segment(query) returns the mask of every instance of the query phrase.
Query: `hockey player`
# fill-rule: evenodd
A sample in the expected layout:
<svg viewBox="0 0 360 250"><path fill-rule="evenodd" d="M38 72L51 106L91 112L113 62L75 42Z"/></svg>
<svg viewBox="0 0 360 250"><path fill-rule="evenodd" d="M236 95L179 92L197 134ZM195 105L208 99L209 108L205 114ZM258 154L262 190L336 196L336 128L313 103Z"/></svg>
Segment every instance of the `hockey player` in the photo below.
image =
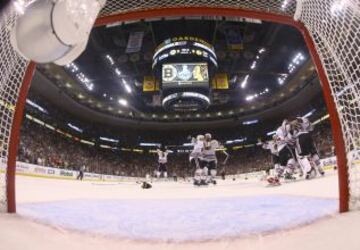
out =
<svg viewBox="0 0 360 250"><path fill-rule="evenodd" d="M157 178L164 177L166 180L167 176L167 168L166 166L167 162L167 158L168 154L172 151L167 150L165 147L160 148L162 149L157 149L158 159L158 165Z"/></svg>
<svg viewBox="0 0 360 250"><path fill-rule="evenodd" d="M192 141L193 149L189 157L190 164L195 166L194 181L194 185L200 186L201 185L206 185L207 173L208 172L204 170L200 164L201 159L204 146L204 136L199 134L196 138L192 138Z"/></svg>
<svg viewBox="0 0 360 250"><path fill-rule="evenodd" d="M288 120L286 119L285 119L282 124L276 131L276 139L277 147L279 158L279 162L280 166L278 169L277 173L277 177L282 177L283 174L286 180L287 179L291 179L291 180L295 179L293 175L295 171L296 163L296 159L291 148L294 144L295 140L290 132L291 130L291 126Z"/></svg>
<svg viewBox="0 0 360 250"><path fill-rule="evenodd" d="M320 159L318 154L313 140L311 136L311 132L313 131L313 126L307 118L303 117L298 117L293 121L291 122L296 140L296 153L298 156L298 160L303 169L306 174L306 179L311 178L313 172L317 170L319 174L324 175L324 171L321 166Z"/></svg>
<svg viewBox="0 0 360 250"><path fill-rule="evenodd" d="M190 154L189 159L190 163L195 165L195 167L196 169L200 167L200 159L204 145L204 137L203 135L199 135L195 138L192 138L191 143L193 145L193 149Z"/></svg>
<svg viewBox="0 0 360 250"><path fill-rule="evenodd" d="M78 177L77 175L77 180L81 180L82 182L84 175L84 173L86 169L85 165L81 167L80 166Z"/></svg>
<svg viewBox="0 0 360 250"><path fill-rule="evenodd" d="M215 177L217 173L217 163L218 163L216 155L216 150L220 148L220 143L216 140L212 139L212 138L211 134L207 133L206 135L205 133L204 147L202 153L201 162L202 168L203 166L203 171L209 173L207 180L207 183L211 183L215 185L216 185L216 182ZM226 156L225 163L227 160L229 155L224 151L222 151Z"/></svg>
<svg viewBox="0 0 360 250"><path fill-rule="evenodd" d="M262 146L263 149L268 150L270 151L272 159L272 163L274 170L275 168L276 173L280 167L279 157L276 139L277 141L277 137L275 134L272 139L272 140L266 142L262 142L260 139L257 145ZM270 169L272 168L270 168L266 170L266 175L269 176L270 174Z"/></svg>

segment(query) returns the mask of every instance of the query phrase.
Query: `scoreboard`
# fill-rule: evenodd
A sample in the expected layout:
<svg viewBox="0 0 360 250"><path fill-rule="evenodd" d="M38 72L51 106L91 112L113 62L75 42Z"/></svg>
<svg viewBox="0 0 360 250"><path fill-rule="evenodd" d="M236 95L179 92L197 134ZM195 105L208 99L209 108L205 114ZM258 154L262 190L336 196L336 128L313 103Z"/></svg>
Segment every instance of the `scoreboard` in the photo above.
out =
<svg viewBox="0 0 360 250"><path fill-rule="evenodd" d="M195 86L193 87L209 86L209 76L207 63L175 63L173 64L162 64L162 87L164 88L185 86L188 87Z"/></svg>
<svg viewBox="0 0 360 250"><path fill-rule="evenodd" d="M157 47L154 53L153 60L153 73L155 77L159 82L162 106L168 111L183 112L194 112L207 109L211 102L210 96L211 88L210 84L217 69L217 58L215 52L214 47L202 39L190 36L183 36L171 38L166 40Z"/></svg>

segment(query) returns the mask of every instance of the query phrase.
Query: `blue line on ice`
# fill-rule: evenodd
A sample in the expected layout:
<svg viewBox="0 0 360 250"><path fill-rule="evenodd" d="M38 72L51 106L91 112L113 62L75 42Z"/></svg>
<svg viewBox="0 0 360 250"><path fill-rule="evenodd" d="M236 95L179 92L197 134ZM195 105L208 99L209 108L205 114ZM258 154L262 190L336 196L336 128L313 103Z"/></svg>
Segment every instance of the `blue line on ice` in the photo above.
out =
<svg viewBox="0 0 360 250"><path fill-rule="evenodd" d="M203 199L153 200L74 200L43 203L36 203L20 204L19 213L43 222L67 228L93 233L112 235L135 240L185 241L192 240L212 240L227 237L235 237L268 232L290 228L312 222L317 219L336 213L338 200L307 197L267 195L261 196Z"/></svg>

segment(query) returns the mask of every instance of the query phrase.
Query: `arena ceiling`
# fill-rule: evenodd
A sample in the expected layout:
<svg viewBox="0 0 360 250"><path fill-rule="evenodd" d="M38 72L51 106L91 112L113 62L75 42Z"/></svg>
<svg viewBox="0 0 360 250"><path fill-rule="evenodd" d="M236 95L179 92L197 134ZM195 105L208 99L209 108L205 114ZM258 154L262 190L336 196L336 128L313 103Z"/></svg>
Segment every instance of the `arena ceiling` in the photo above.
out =
<svg viewBox="0 0 360 250"><path fill-rule="evenodd" d="M44 96L46 90L61 93L72 100L65 105L70 112L83 115L85 111L94 111L86 117L93 120L100 114L97 120L104 120L101 115L111 116L108 123L137 124L156 126L160 122L169 126L179 126L179 121L190 126L203 123L220 125L234 121L261 119L263 114L284 113L284 104L294 98L299 106L309 103L309 99L320 92L320 87L313 88L314 81L318 82L316 73L301 35L297 30L289 26L249 19L201 18L187 18L159 19L97 27L93 29L87 49L74 63L77 69L75 73L71 67L61 67L51 64L39 65L37 73L46 78L51 81L41 80L42 85L51 84L55 86L38 86ZM230 88L223 90L215 90L211 92L212 102L207 110L201 112L179 113L168 112L159 105L159 96L157 92L143 93L143 78L152 74L152 59L156 47L166 39L184 35L200 37L214 46L218 61L217 73L227 73ZM126 53L130 33L143 32L142 46L138 52ZM48 98L57 105L64 106L61 98ZM126 100L127 105L122 105L118 100ZM302 91L304 97L300 99L296 98ZM228 35L232 32L237 34L235 38Z"/></svg>

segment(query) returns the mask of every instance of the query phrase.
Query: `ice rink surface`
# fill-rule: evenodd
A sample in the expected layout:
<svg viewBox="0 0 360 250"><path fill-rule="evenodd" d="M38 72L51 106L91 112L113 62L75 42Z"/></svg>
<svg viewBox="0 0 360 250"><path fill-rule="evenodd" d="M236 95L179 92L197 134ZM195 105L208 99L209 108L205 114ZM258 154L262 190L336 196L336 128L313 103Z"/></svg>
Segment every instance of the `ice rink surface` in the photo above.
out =
<svg viewBox="0 0 360 250"><path fill-rule="evenodd" d="M0 249L112 249L270 249L324 249L328 250L339 249L360 250L360 238L358 234L360 226L360 213L354 212L341 215L337 214L337 202L338 191L336 175L330 173L327 177L287 184L277 187L268 188L258 180L219 180L218 185L195 189L190 183L153 183L153 189L142 190L139 185L134 183L97 183L66 180L59 180L17 176L17 193L18 215L0 214Z"/></svg>

